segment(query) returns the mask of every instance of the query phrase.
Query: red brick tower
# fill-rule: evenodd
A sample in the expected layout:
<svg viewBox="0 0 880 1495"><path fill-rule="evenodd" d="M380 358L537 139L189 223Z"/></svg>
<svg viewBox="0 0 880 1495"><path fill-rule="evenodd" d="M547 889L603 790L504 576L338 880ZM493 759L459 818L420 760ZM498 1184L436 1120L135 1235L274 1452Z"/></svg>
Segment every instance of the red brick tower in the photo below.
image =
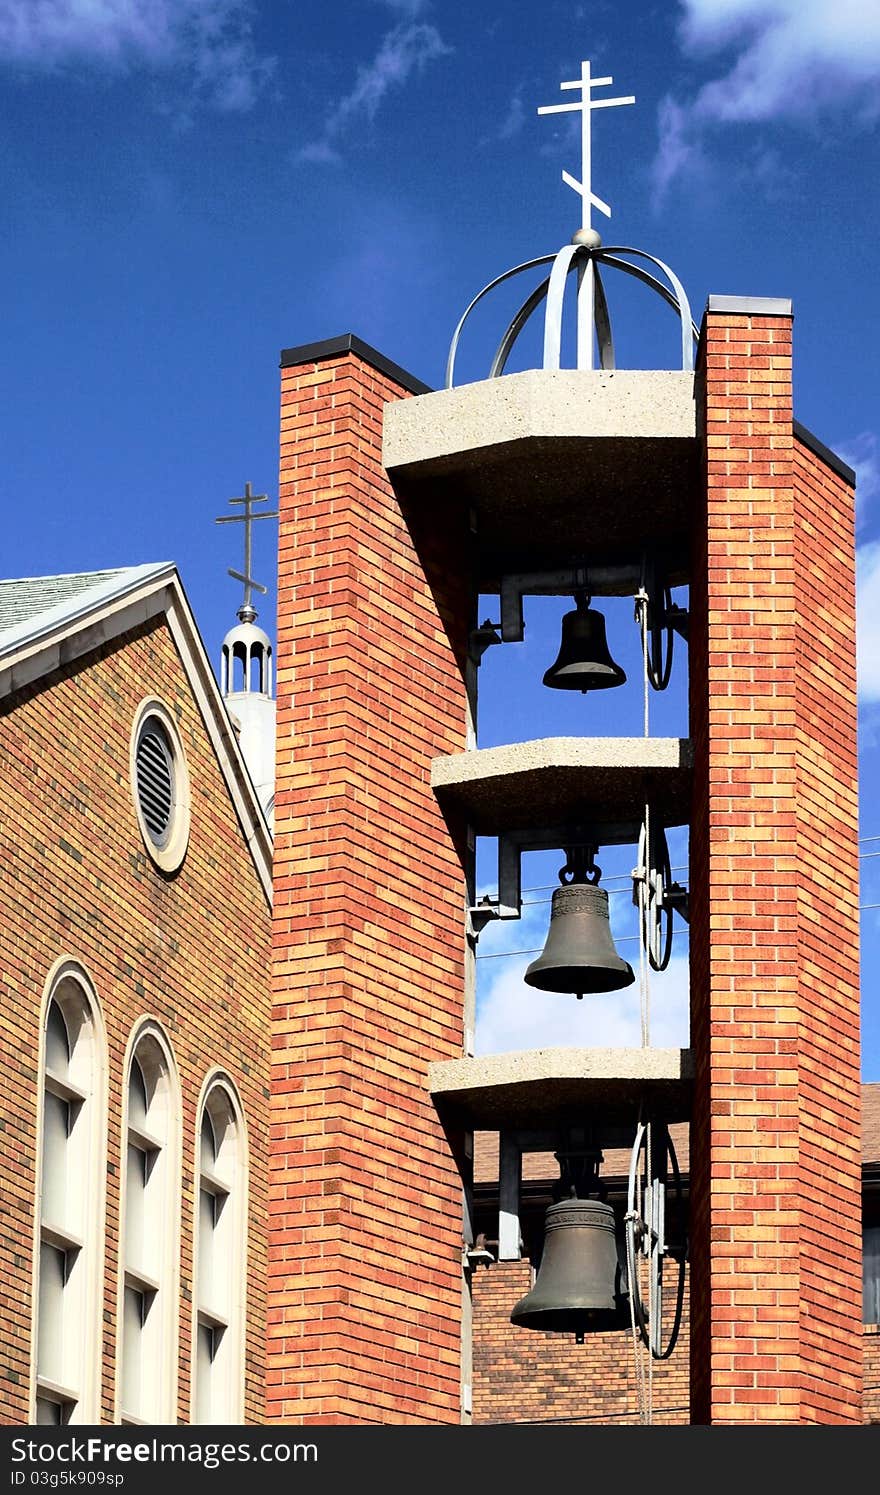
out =
<svg viewBox="0 0 880 1495"><path fill-rule="evenodd" d="M460 847L446 827L429 785L431 759L465 746L466 710L463 663L466 600L461 517L449 512L420 559L381 464L382 407L424 387L352 336L286 352L282 358L278 666L278 752L276 785L271 1128L270 1283L267 1420L311 1423L458 1422L460 1405L461 1215L459 1178L426 1089L426 1065L462 1052L464 965Z"/></svg>
<svg viewBox="0 0 880 1495"><path fill-rule="evenodd" d="M792 419L790 303L712 297L693 364L690 312L680 285L665 269L682 326L682 369L617 372L600 294L595 302L601 368L593 368L592 321L574 370L559 369L562 292L569 269L581 285L618 260L586 229L559 253L548 281L543 368L498 377L521 324L512 323L488 380L432 393L352 336L284 353L282 383L268 1385L270 1422L454 1422L471 1417L472 1133L501 1134L496 1273L520 1266L522 1153L551 1147L559 1127L597 1123L605 1147L629 1146L639 1114L691 1124L691 1422L858 1423L861 1382L853 473ZM517 912L522 850L634 840L647 819L656 828L690 825L691 1048L563 1049L473 1057L474 951L485 909L475 907L474 842L482 835L499 843L498 915ZM484 749L475 740L479 594L499 594L504 639L520 637L524 592L644 593L647 554L690 592L689 738L565 737ZM538 1336L509 1325L497 1354L508 1365ZM623 1330L602 1351L630 1353Z"/></svg>
<svg viewBox="0 0 880 1495"><path fill-rule="evenodd" d="M692 1044L697 1064L692 1139L692 1394L695 1421L859 1422L861 1389L858 925L853 474L791 418L791 304L714 296L705 315L697 380L704 495L694 528L692 700L695 776L691 863Z"/></svg>

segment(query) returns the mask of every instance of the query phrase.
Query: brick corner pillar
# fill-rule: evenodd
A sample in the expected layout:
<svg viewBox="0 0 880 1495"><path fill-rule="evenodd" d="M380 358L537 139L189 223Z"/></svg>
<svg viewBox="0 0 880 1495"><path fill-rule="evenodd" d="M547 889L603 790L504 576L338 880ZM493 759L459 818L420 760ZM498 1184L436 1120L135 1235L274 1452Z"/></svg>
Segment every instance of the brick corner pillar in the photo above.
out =
<svg viewBox="0 0 880 1495"><path fill-rule="evenodd" d="M462 851L437 808L428 777L432 757L464 748L466 731L464 582L457 528L439 515L435 549L450 546L430 585L381 462L383 406L422 389L387 359L350 336L282 354L273 977L267 1422L319 1424L454 1423L460 1422L462 1187L426 1087L428 1062L462 1056L465 945Z"/></svg>
<svg viewBox="0 0 880 1495"><path fill-rule="evenodd" d="M691 1415L693 1423L854 1424L861 1422L860 1138L854 544L852 473L791 418L791 303L713 296L704 323L697 388L705 464L705 511L697 527L692 586L691 712L695 754L695 791L691 835L691 1002L696 1081L691 1150Z"/></svg>

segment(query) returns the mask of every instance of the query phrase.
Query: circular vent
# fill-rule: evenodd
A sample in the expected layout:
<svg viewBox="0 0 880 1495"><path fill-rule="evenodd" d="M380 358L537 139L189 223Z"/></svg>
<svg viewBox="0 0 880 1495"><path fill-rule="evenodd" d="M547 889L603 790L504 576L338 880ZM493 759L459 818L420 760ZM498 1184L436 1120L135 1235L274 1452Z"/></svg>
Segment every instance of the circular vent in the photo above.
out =
<svg viewBox="0 0 880 1495"><path fill-rule="evenodd" d="M176 723L171 712L155 697L142 702L135 719L130 745L131 790L138 821L146 848L156 865L166 872L177 871L185 855L189 832L189 786L185 756Z"/></svg>
<svg viewBox="0 0 880 1495"><path fill-rule="evenodd" d="M143 724L136 749L136 775L138 800L145 825L152 841L159 848L164 848L168 840L174 801L173 756L166 736L158 721L152 718Z"/></svg>

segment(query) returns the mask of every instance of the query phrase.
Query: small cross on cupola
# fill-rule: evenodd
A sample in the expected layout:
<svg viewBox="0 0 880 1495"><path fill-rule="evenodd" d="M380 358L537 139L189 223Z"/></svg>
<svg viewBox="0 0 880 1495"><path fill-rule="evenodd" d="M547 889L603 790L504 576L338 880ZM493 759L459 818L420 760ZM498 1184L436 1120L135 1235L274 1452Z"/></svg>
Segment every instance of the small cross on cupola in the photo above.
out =
<svg viewBox="0 0 880 1495"><path fill-rule="evenodd" d="M251 482L247 481L243 495L230 498L229 504L244 506L244 513L218 517L215 523L240 523L244 525L244 573L228 567L228 575L244 584L244 598L237 614L241 623L253 623L258 615L252 604L252 594L255 590L263 595L267 594L267 588L252 577L252 525L255 520L278 518L278 510L254 512L253 505L268 502L268 495L253 495Z"/></svg>
<svg viewBox="0 0 880 1495"><path fill-rule="evenodd" d="M251 482L246 482L243 495L231 498L228 503L242 507L242 512L218 517L215 522L223 524L235 523L244 525L244 571L228 568L228 574L244 586L243 600L237 610L238 621L224 637L221 655L221 690L237 733L240 747L270 827L273 823L274 785L275 703L272 695L272 645L266 632L256 624L257 613L252 600L254 591L266 596L268 588L253 578L252 527L255 520L278 518L278 510L255 510L254 505L268 503L268 495L253 495Z"/></svg>

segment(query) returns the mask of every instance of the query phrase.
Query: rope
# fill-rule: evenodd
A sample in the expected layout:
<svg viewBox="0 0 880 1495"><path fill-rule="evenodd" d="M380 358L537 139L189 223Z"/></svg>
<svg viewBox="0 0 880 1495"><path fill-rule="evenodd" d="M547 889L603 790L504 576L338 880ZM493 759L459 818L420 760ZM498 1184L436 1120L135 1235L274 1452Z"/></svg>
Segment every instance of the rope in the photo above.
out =
<svg viewBox="0 0 880 1495"><path fill-rule="evenodd" d="M639 961L641 1038L642 1046L647 1048L650 1043L650 1002L648 960L646 941L648 930L651 858L650 837L650 809L646 802L644 824L645 829L642 873L639 888L640 942L640 957ZM636 595L636 612L640 627L642 650L644 710L644 736L649 737L649 694L648 639L648 595L643 584Z"/></svg>
<svg viewBox="0 0 880 1495"><path fill-rule="evenodd" d="M633 1355L639 1422L645 1426L648 1421L648 1410L646 1390L644 1361L640 1352L642 1343L641 1325L637 1319L636 1297L640 1290L639 1267L635 1239L635 1222L642 1216L641 1174L638 1167L639 1136L642 1130L641 1106L631 1167L635 1170L633 1196L625 1218L625 1232L627 1267L629 1286L629 1300Z"/></svg>
<svg viewBox="0 0 880 1495"><path fill-rule="evenodd" d="M649 1251L648 1260L649 1315L648 1326L647 1369L647 1424L651 1425L653 1418L653 1370L654 1358L650 1342L651 1336L657 1323L658 1307L656 1299L656 1272L652 1270L652 1254L656 1252L656 1244L654 1240L655 1211L656 1205L652 1163L652 1125L649 1120L646 1130L646 1172L650 1202L650 1218L647 1222Z"/></svg>
<svg viewBox="0 0 880 1495"><path fill-rule="evenodd" d="M642 1047L648 1047L650 1043L650 985L647 940L650 899L650 807L646 802L644 825L645 831L642 870L638 893L640 933L639 950L639 974L641 1041Z"/></svg>
<svg viewBox="0 0 880 1495"><path fill-rule="evenodd" d="M643 583L635 595L635 609L636 619L639 624L642 643L643 671L644 714L643 735L649 737L649 675L647 634L648 612L648 594Z"/></svg>
<svg viewBox="0 0 880 1495"><path fill-rule="evenodd" d="M648 949L651 882L651 839L650 806L646 801L644 817L644 853L639 890L640 941L639 956L641 1038L643 1048L650 1047L650 982ZM657 1310L651 1266L651 1247L653 1219L646 1220L648 1248L648 1336L634 1335L633 1344L640 1420L643 1425L651 1425L653 1420L653 1357L650 1345L650 1337ZM642 644L644 717L644 737L650 736L648 636L648 596L643 584L636 601ZM647 1191L653 1207L652 1168L652 1128L649 1120L645 1130L645 1150ZM640 1172L638 1178L638 1211L644 1221L644 1198ZM633 1300L634 1277L631 1281L631 1305ZM632 1264L633 1271L639 1270L635 1259ZM634 1239L634 1232L631 1228L627 1237Z"/></svg>

